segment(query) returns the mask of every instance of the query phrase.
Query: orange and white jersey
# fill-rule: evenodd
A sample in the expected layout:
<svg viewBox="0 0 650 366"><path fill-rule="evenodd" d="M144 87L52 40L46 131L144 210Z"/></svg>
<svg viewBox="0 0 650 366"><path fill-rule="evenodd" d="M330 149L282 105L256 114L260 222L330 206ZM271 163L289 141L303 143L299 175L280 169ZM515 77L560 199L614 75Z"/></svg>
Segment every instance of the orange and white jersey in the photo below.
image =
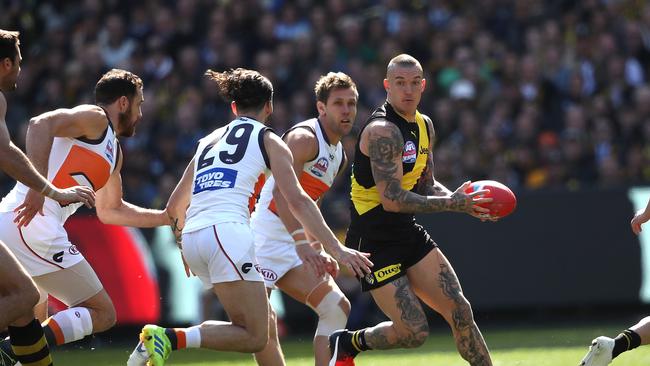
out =
<svg viewBox="0 0 650 366"><path fill-rule="evenodd" d="M105 185L116 166L119 158L117 137L109 119L107 127L102 136L94 140L83 138L54 137L49 157L47 179L59 188L67 188L77 185L83 185L91 187L96 191L100 189ZM83 203L75 203L62 206L57 202L46 197L44 205L44 214L59 219L63 224ZM22 183L18 182L0 204L0 212L10 212L23 203L29 188Z"/></svg>
<svg viewBox="0 0 650 366"><path fill-rule="evenodd" d="M319 199L329 190L345 161L345 155L341 141L335 145L331 145L318 119L314 118L299 123L293 126L290 131L299 128L306 128L316 136L318 144L318 151L314 159L304 164L303 169L298 178L303 189L315 202ZM274 177L272 175L265 183L255 210L252 215L251 224L254 232L267 238L292 242L292 238L279 218L272 193L275 185Z"/></svg>

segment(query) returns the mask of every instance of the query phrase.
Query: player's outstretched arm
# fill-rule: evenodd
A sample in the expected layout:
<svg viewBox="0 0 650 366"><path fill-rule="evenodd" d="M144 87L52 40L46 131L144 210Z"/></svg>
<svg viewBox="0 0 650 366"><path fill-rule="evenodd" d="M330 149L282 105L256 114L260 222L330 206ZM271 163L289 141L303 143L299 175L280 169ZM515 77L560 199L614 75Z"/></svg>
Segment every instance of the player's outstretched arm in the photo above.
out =
<svg viewBox="0 0 650 366"><path fill-rule="evenodd" d="M426 213L447 211L487 213L487 209L477 206L477 204L491 201L491 198L476 198L474 197L488 192L484 190L466 194L462 186L450 195L439 196L431 195L421 195L404 189L401 185L403 175L402 164L403 138L397 126L389 122L380 120L370 123L364 130L361 136L361 151L369 156L373 176L384 210L391 212L414 213ZM468 187L470 182L465 182L464 189ZM432 174L430 179L434 180Z"/></svg>
<svg viewBox="0 0 650 366"><path fill-rule="evenodd" d="M194 159L192 159L186 168L182 177L176 186L169 199L166 207L166 211L169 218L171 227L176 239L177 244L181 242L182 230L185 225L186 213L191 200L191 193L193 180L194 174L193 176Z"/></svg>
<svg viewBox="0 0 650 366"><path fill-rule="evenodd" d="M277 185L296 218L301 222L303 226L321 242L325 248L342 266L346 266L360 276L370 272L371 261L366 257L370 254L360 252L344 247L336 238L325 222L316 204L301 188L292 166L293 161L291 153L287 146L278 136L271 132L267 132L264 137L264 144L270 158L271 169Z"/></svg>
<svg viewBox="0 0 650 366"><path fill-rule="evenodd" d="M103 188L97 191L96 196L96 210L98 218L105 224L128 226L145 228L169 225L169 221L166 212L162 210L149 209L140 207L127 202L123 200L122 181L120 173L123 161L121 149L118 144L117 151L119 162Z"/></svg>

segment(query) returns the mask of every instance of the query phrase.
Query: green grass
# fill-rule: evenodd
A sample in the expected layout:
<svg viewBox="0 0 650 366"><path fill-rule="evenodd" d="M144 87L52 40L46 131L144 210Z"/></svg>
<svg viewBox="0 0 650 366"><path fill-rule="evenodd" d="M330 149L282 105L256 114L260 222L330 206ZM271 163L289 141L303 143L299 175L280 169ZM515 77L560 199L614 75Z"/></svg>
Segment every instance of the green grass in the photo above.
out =
<svg viewBox="0 0 650 366"><path fill-rule="evenodd" d="M483 332L490 348L495 366L576 366L583 356L591 339L599 335L615 335L621 327L611 326L601 327L555 328L523 328L504 330L487 330ZM457 353L450 334L439 331L432 334L425 345L417 349L388 351L371 351L358 356L356 364L360 366L467 366ZM106 349L80 350L67 349L54 351L55 365L75 366L88 365L96 366L113 365L124 365L131 349L114 347ZM166 365L209 366L226 365L233 366L256 365L250 355L200 350L186 350L173 353ZM313 366L310 341L306 338L282 341L288 366ZM650 345L620 355L611 366L650 366Z"/></svg>

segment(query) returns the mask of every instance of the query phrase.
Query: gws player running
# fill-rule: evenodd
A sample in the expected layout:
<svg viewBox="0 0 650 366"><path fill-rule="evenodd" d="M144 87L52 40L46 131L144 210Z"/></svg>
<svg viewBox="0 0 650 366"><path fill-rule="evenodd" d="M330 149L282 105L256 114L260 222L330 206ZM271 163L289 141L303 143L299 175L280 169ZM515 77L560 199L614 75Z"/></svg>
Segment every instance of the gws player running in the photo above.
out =
<svg viewBox="0 0 650 366"><path fill-rule="evenodd" d="M229 123L224 130L217 130L200 141L197 151L172 195L167 207L178 242L182 242L183 256L192 272L200 278L205 286L212 289L223 305L232 322L207 321L199 325L184 329L167 329L152 325L145 326L140 336L146 350L149 365L163 365L171 350L189 347L198 347L216 350L251 353L263 350L269 339L269 307L262 277L258 272L252 233L249 224L249 200L259 176L266 168L270 168L289 206L305 228L317 238L334 258L361 277L370 271L372 264L365 254L343 247L326 225L314 201L302 190L293 170L291 153L284 142L264 125L273 110L272 98L273 88L269 80L255 71L240 68L220 73L208 70L206 74L215 83L221 96L231 101L231 108L237 118ZM137 348L128 364L137 364Z"/></svg>

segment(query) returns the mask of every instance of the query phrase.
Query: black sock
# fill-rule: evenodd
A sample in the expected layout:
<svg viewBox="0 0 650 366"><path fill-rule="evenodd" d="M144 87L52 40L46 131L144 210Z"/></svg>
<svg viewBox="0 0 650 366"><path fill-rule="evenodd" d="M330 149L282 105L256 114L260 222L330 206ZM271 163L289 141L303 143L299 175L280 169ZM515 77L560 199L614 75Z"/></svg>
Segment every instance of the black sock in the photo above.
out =
<svg viewBox="0 0 650 366"><path fill-rule="evenodd" d="M170 341L172 350L177 350L178 348L178 341L176 332L171 328L165 328L165 334L168 338Z"/></svg>
<svg viewBox="0 0 650 366"><path fill-rule="evenodd" d="M31 323L22 327L8 326L10 340L12 348L17 360L24 366L37 365L53 365L48 345L44 335L42 326L35 318Z"/></svg>
<svg viewBox="0 0 650 366"><path fill-rule="evenodd" d="M365 338L365 333L367 329L361 329L363 330L359 330L349 333L351 334L350 339L350 341L355 351L359 352L362 351L366 351L371 349L367 344Z"/></svg>
<svg viewBox="0 0 650 366"><path fill-rule="evenodd" d="M612 353L612 358L616 357L620 354L626 351L631 350L638 347L641 343L641 339L639 335L632 330L628 329L618 335L615 339L615 344Z"/></svg>

